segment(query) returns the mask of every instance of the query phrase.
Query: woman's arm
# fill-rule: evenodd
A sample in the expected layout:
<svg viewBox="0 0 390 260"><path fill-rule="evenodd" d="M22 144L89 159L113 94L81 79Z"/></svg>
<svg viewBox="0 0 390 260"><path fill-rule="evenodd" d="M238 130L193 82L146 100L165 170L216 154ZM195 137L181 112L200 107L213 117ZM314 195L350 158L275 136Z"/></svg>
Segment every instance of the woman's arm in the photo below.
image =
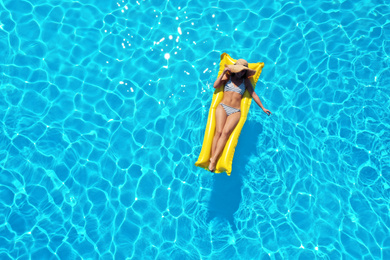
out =
<svg viewBox="0 0 390 260"><path fill-rule="evenodd" d="M249 79L246 79L245 82L246 88L251 96L252 96L253 100L261 107L264 112L268 115L273 114L268 109L264 108L263 104L261 103L260 99L256 93L255 92L251 83Z"/></svg>
<svg viewBox="0 0 390 260"><path fill-rule="evenodd" d="M226 84L226 83L229 78L228 74L226 73L229 72L230 72L230 68L226 67L225 68L221 75L217 79L214 83L214 88L217 88L225 84Z"/></svg>

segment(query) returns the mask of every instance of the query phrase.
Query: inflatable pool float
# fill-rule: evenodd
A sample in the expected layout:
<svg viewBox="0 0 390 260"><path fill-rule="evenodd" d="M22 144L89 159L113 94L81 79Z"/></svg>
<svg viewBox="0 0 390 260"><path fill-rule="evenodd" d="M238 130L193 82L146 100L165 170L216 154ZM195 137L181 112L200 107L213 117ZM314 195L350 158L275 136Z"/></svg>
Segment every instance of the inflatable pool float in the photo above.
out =
<svg viewBox="0 0 390 260"><path fill-rule="evenodd" d="M246 90L241 100L241 116L237 125L231 134L218 161L214 172L217 173L225 172L230 176L232 169L232 164L236 146L243 126L246 120L249 109L251 104L252 98L248 91ZM215 115L217 107L222 99L224 94L224 85L215 90L213 96L208 116L208 119L206 127L205 134L201 151L197 161L194 165L208 170L212 143L215 132ZM264 66L264 62L260 62L256 63L249 63L249 68L257 71L256 74L251 77L250 80L254 89ZM224 52L221 56L220 66L218 76L219 78L225 67L225 65L231 65L237 61Z"/></svg>

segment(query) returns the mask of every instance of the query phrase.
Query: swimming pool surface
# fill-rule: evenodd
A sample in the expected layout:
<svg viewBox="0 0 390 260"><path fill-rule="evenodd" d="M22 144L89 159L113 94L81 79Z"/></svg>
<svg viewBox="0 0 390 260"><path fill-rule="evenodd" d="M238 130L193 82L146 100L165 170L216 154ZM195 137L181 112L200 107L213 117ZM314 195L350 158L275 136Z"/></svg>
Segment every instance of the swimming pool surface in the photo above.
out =
<svg viewBox="0 0 390 260"><path fill-rule="evenodd" d="M128 1L94 1L2 0L0 6L0 259L390 259L390 8L387 1L195 1L132 0ZM236 149L231 176L215 174L193 166L200 152L220 56L223 52L249 61L266 63L255 91L271 114L270 118L253 102Z"/></svg>

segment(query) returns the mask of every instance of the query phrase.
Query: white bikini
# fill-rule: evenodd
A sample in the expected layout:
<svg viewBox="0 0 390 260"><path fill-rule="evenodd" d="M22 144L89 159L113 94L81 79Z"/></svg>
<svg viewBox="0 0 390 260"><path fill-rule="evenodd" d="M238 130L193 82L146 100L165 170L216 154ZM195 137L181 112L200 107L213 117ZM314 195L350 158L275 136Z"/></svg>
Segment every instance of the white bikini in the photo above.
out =
<svg viewBox="0 0 390 260"><path fill-rule="evenodd" d="M238 93L242 96L244 93L246 88L245 87L245 80L243 80L243 81L238 87L234 86L234 85L230 78L229 80L224 87L224 92L228 92L229 91ZM227 115L228 116L234 113L239 112L240 112L240 109L237 109L229 106L222 103L220 103L221 105L224 109Z"/></svg>

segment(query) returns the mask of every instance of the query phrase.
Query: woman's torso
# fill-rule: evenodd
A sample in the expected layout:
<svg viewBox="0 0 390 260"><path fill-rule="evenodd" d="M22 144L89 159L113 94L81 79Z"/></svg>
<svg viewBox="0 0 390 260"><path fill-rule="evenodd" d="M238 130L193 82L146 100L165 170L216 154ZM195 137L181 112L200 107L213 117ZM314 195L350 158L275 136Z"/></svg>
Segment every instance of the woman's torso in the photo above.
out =
<svg viewBox="0 0 390 260"><path fill-rule="evenodd" d="M241 93L243 92L242 90L245 90L245 79L240 79L236 80L231 77L226 84L224 90L224 95L222 100L221 103L235 108L240 109L242 95L239 92L229 91L232 87L236 88L237 91L241 89Z"/></svg>

